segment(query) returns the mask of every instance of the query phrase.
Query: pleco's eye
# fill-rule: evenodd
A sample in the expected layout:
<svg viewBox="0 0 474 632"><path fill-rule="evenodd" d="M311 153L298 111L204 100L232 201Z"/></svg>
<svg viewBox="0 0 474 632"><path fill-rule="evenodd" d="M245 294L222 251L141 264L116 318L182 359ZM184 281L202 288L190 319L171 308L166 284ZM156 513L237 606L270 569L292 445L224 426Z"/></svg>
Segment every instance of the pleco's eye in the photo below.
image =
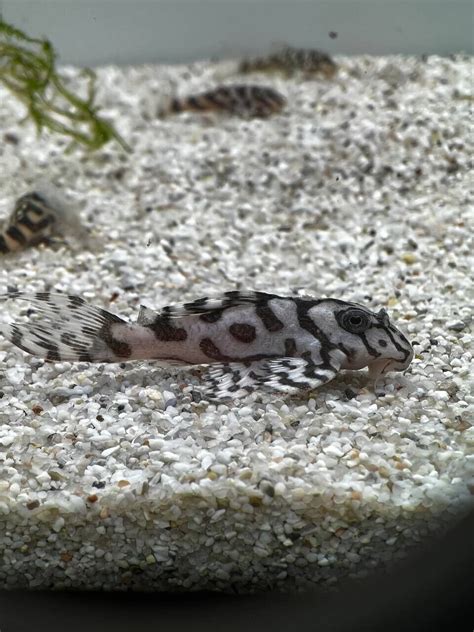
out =
<svg viewBox="0 0 474 632"><path fill-rule="evenodd" d="M342 316L340 323L343 328L352 333L362 333L368 329L370 325L370 322L367 314L360 310L356 309L348 309Z"/></svg>

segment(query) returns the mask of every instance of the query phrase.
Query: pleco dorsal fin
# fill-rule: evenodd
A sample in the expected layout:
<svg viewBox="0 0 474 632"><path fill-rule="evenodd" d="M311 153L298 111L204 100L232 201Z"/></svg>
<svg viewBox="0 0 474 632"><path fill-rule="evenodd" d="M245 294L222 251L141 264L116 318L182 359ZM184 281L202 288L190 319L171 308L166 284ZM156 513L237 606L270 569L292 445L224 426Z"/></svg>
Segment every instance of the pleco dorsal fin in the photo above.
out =
<svg viewBox="0 0 474 632"><path fill-rule="evenodd" d="M140 306L140 311L138 316L137 323L145 326L154 322L157 317L170 318L180 318L186 316L197 316L219 312L226 309L251 304L257 305L274 298L283 298L276 295L255 291L242 292L240 291L230 291L214 297L204 297L191 302L167 306L158 311L152 309L145 306Z"/></svg>

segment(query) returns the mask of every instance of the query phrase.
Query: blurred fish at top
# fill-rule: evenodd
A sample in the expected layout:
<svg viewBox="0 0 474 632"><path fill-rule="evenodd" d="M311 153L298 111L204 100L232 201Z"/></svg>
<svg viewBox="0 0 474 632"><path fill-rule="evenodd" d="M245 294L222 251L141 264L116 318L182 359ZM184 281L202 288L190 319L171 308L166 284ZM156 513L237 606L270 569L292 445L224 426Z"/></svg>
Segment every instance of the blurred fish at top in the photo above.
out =
<svg viewBox="0 0 474 632"><path fill-rule="evenodd" d="M298 72L302 72L305 76L310 77L314 75L321 75L327 79L333 78L338 69L337 65L330 56L326 52L316 49L297 48L289 46L283 46L273 52L263 56L244 59L240 63L238 69L239 73L251 73L258 72L271 73L275 72L290 76Z"/></svg>

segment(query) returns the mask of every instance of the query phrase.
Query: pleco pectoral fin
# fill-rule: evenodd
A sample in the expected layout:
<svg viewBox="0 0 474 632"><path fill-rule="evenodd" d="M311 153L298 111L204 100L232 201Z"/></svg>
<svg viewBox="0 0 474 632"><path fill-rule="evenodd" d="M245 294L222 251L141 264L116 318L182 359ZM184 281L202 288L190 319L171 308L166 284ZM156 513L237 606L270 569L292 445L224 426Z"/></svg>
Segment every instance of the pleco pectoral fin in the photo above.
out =
<svg viewBox="0 0 474 632"><path fill-rule="evenodd" d="M297 358L289 357L268 361L264 367L265 371L259 380L260 384L271 389L291 394L295 394L302 391L308 391L316 388L335 378L338 372L338 368L333 367L326 365L317 364L310 358Z"/></svg>
<svg viewBox="0 0 474 632"><path fill-rule="evenodd" d="M203 376L205 385L203 394L210 399L241 398L253 391L263 387L290 394L311 390L331 380L336 376L339 369L315 364L311 359L285 357L273 360L260 361L249 363L235 363L212 365Z"/></svg>
<svg viewBox="0 0 474 632"><path fill-rule="evenodd" d="M203 387L201 390L203 396L210 400L218 400L244 397L259 387L260 371L267 362L258 361L249 363L234 362L230 363L222 363L210 365L206 372L202 375Z"/></svg>

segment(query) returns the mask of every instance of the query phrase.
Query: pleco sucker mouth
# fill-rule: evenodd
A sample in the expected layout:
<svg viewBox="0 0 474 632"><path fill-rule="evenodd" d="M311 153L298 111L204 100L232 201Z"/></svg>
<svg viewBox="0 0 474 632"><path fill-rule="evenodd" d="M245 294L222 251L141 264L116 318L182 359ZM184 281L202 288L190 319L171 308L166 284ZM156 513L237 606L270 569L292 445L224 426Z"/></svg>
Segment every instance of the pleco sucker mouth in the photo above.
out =
<svg viewBox="0 0 474 632"><path fill-rule="evenodd" d="M369 378L375 381L384 373L385 373L388 366L395 361L392 359L383 358L383 359L376 360L369 365Z"/></svg>

